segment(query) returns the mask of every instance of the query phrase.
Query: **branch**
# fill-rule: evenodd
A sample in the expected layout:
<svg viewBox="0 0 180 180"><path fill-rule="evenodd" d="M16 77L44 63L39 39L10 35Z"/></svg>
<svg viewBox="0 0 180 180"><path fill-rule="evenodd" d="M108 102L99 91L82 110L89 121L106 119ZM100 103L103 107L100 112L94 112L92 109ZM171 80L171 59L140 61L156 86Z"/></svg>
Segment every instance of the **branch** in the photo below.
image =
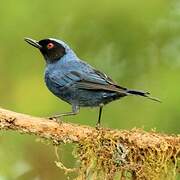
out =
<svg viewBox="0 0 180 180"><path fill-rule="evenodd" d="M98 176L110 179L115 176L115 173L119 172L122 179L125 172L130 172L132 177L140 178L149 177L159 177L163 174L175 177L175 172L177 171L178 161L180 157L180 136L161 134L153 131L147 132L138 129L134 129L129 131L125 130L114 130L102 128L98 130L92 127L63 122L59 123L48 119L31 116L7 110L0 108L0 129L5 130L14 130L20 132L20 133L33 134L39 137L49 139L58 144L61 142L68 143L73 142L79 144L76 154L81 162L79 176L86 178L90 176ZM92 166L95 160L96 165ZM170 169L168 172L166 168Z"/></svg>
<svg viewBox="0 0 180 180"><path fill-rule="evenodd" d="M11 130L15 130L21 133L33 134L44 138L51 139L58 142L59 141L65 141L78 142L90 134L93 133L94 129L90 127L75 125L77 124L66 123L59 121L62 123L58 123L52 120L47 119L38 117L34 117L32 116L19 113L4 109L0 108L0 129Z"/></svg>

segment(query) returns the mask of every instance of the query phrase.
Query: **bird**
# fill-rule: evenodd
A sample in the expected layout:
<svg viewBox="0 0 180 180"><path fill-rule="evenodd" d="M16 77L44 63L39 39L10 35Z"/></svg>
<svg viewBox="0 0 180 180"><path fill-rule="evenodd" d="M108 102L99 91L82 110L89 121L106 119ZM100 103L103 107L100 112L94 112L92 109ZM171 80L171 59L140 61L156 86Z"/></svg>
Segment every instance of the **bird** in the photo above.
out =
<svg viewBox="0 0 180 180"><path fill-rule="evenodd" d="M49 38L43 39L39 41L29 38L24 38L25 41L36 48L39 49L45 60L46 64L44 76L45 81L46 85L51 92L56 96L62 100L72 105L72 111L53 116L52 115L51 119L55 118L56 119L63 116L75 115L79 113L81 107L99 107L99 113L97 122L96 127L100 126L102 112L103 106L115 100L121 99L123 97L131 95L140 96L145 97L154 101L160 102L158 98L151 97L149 92L129 89L125 87L119 85L108 76L104 73L96 69L84 61L81 60L71 48L68 44L61 40L53 38Z"/></svg>

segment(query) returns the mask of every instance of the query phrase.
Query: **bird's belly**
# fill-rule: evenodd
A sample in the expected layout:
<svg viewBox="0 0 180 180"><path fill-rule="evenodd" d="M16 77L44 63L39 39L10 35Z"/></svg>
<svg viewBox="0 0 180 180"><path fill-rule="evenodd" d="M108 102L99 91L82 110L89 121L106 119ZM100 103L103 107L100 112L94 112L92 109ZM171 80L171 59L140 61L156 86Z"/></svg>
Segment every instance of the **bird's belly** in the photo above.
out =
<svg viewBox="0 0 180 180"><path fill-rule="evenodd" d="M64 101L66 101L68 103L72 104L74 99L75 99L73 89L70 88L65 86L66 85L62 86L59 86L61 85L57 84L50 80L46 78L45 81L48 88L53 94Z"/></svg>
<svg viewBox="0 0 180 180"><path fill-rule="evenodd" d="M94 107L98 106L102 104L106 104L114 100L119 99L119 95L116 94L118 93L111 92L99 91L83 90L78 90L80 91L78 97L79 101L79 105L81 106L88 107Z"/></svg>
<svg viewBox="0 0 180 180"><path fill-rule="evenodd" d="M82 90L76 89L72 87L64 87L59 88L51 85L52 86L48 87L51 92L58 97L63 100L71 104L75 103L82 107L95 107L100 105L101 104L106 104L112 101L120 98L120 96L113 92L102 92L96 91Z"/></svg>

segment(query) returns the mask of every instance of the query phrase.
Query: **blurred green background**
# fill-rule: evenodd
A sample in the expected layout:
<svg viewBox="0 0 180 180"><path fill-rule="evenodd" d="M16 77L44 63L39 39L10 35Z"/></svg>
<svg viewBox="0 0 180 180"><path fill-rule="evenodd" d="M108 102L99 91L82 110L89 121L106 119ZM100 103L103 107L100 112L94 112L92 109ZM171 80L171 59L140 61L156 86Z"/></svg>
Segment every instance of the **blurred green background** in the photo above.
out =
<svg viewBox="0 0 180 180"><path fill-rule="evenodd" d="M135 127L147 130L155 129L160 132L178 134L180 127L180 114L179 110L180 104L180 4L179 0L153 0L149 1L141 0L101 0L97 1L71 0L56 0L52 1L42 0L37 1L33 0L29 1L21 0L17 1L9 0L1 0L0 13L0 106L12 110L37 116L47 116L62 112L69 111L71 107L54 96L47 89L44 83L43 76L45 64L41 54L36 50L23 41L23 37L30 37L39 40L48 37L53 37L61 39L68 43L75 51L81 59L86 61L100 70L105 72L121 85L131 88L151 91L152 95L161 99L163 103L156 103L140 97L128 97L110 104L105 107L103 112L102 121L103 126L112 128L125 129L130 129ZM4 132L0 131L0 180L9 180L13 179L24 180L47 180L66 179L62 171L55 166L54 162L56 159L53 146L36 141L37 137L25 135L21 135L14 132ZM94 126L96 122L98 114L98 109L81 109L80 114L74 117L67 117L63 120L72 122ZM61 159L67 167L74 167L74 160L71 154L72 146L66 146L61 148L59 152Z"/></svg>

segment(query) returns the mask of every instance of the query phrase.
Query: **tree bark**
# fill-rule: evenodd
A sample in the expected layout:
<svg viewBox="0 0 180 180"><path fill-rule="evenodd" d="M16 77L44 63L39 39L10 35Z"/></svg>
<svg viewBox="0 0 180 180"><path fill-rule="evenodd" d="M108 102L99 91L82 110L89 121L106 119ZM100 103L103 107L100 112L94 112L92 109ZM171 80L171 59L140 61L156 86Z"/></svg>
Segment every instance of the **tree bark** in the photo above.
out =
<svg viewBox="0 0 180 180"><path fill-rule="evenodd" d="M118 131L120 130L114 130L102 128L98 129L92 127L70 123L62 122L60 119L59 123L49 119L37 117L15 112L1 108L0 109L0 129L9 130L14 130L20 132L20 133L33 134L44 138L51 139L58 142L59 141L63 141L78 142L93 134L93 136L94 136L98 135L101 130L107 131L107 133L113 134L117 136L119 135L120 137L128 139L128 140L137 144L140 146L143 144L149 146L152 142L154 145L154 143L158 146L162 141L162 140L174 143L180 146L180 137L175 135L168 135L162 134L155 132L146 132L141 130L135 129L134 129L130 131L124 130Z"/></svg>

